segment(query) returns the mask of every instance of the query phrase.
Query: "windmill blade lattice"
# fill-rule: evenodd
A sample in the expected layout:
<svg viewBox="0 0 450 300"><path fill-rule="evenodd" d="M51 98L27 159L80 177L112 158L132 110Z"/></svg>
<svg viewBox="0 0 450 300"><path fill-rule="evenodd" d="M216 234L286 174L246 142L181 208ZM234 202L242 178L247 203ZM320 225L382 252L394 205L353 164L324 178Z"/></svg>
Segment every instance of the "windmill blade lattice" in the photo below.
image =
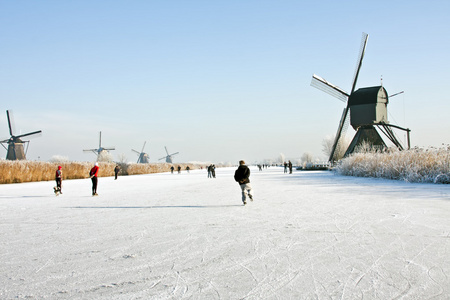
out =
<svg viewBox="0 0 450 300"><path fill-rule="evenodd" d="M310 85L320 90L325 92L330 95L338 99L343 102L347 102L349 95L344 91L338 87L330 83L324 79L314 74L312 78L311 83Z"/></svg>
<svg viewBox="0 0 450 300"><path fill-rule="evenodd" d="M362 63L364 56L366 47L368 40L369 35L368 34L363 32L362 35L362 37L360 49L357 61L357 64L352 85L351 93L353 93L355 90L357 81L362 64Z"/></svg>
<svg viewBox="0 0 450 300"><path fill-rule="evenodd" d="M339 125L335 138L330 155L329 160L330 161L336 161L340 159L342 157L338 157L342 154L342 150L347 145L344 145L345 141L345 138L348 127L350 123L350 111L347 106L343 111L343 112Z"/></svg>

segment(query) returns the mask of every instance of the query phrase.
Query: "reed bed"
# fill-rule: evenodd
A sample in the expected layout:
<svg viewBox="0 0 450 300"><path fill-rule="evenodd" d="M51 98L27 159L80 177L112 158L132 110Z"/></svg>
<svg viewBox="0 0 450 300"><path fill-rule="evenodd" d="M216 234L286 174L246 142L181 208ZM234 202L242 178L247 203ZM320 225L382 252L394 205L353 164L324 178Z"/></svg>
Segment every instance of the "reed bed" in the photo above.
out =
<svg viewBox="0 0 450 300"><path fill-rule="evenodd" d="M416 148L409 150L400 151L393 149L383 152L372 150L368 150L356 153L346 158L342 159L335 169L339 174L352 176L384 178L389 179L402 180L408 182L437 183L450 183L450 147L443 147L441 148L430 148L426 149L420 148Z"/></svg>
<svg viewBox="0 0 450 300"><path fill-rule="evenodd" d="M62 166L63 180L72 179L79 179L88 178L90 169L95 165L91 162L48 162L26 161L14 161L2 160L0 163L0 184L19 183L25 182L44 181L54 180L56 171L58 166ZM154 164L119 164L121 168L120 175L134 175L169 172L172 165L167 163L158 163ZM99 162L99 177L113 176L116 163ZM190 170L198 169L205 166L204 164L174 164L175 171L179 165L184 172L189 165Z"/></svg>

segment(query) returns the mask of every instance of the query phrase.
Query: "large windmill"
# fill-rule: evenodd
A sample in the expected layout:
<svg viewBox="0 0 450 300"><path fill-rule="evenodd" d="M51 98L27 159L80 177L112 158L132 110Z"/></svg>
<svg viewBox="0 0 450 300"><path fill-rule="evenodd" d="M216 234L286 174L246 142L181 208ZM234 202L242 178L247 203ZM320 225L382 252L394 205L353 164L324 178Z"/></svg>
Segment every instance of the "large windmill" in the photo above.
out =
<svg viewBox="0 0 450 300"><path fill-rule="evenodd" d="M137 162L138 163L149 163L149 157L148 153L146 153L145 154L144 149L146 142L144 142L144 144L142 148L141 152L137 151L133 149L131 150L139 155Z"/></svg>
<svg viewBox="0 0 450 300"><path fill-rule="evenodd" d="M30 137L33 135L41 134L41 130L28 133L19 135L14 135L14 124L12 120L12 114L8 110L6 111L7 115L8 124L9 128L10 138L2 141L0 141L3 147L7 150L7 154L6 159L9 160L25 160L29 144L29 140L28 142L21 139L25 137ZM26 150L24 150L24 146L25 142L27 145ZM7 148L4 144L8 144Z"/></svg>
<svg viewBox="0 0 450 300"><path fill-rule="evenodd" d="M99 148L95 149L86 149L82 151L87 152L92 152L96 154L97 156L98 157L103 151L107 152L111 150L115 150L115 147L102 147L101 143L102 141L101 135L101 131L100 130L99 137Z"/></svg>
<svg viewBox="0 0 450 300"><path fill-rule="evenodd" d="M167 163L173 163L173 156L179 153L179 152L174 153L170 154L169 153L167 149L167 147L165 147L165 149L167 154L168 155L164 157L159 159L160 160L161 160L165 159Z"/></svg>
<svg viewBox="0 0 450 300"><path fill-rule="evenodd" d="M403 147L396 137L391 127L406 131L408 135L408 149L409 147L409 134L410 130L395 125L389 124L387 116L387 106L389 97L386 90L382 85L373 87L361 88L355 91L357 81L365 51L368 39L368 34L363 33L360 51L350 93L346 92L322 78L314 74L311 83L312 86L326 92L342 101L348 103L343 111L342 115L330 154L329 161L332 162L338 160L337 153L338 148L344 147L343 141L349 122L357 132L345 153L344 157L348 155L354 151L356 147L366 142L377 148L385 148L386 145L380 135L375 128L376 126L398 149L403 149Z"/></svg>

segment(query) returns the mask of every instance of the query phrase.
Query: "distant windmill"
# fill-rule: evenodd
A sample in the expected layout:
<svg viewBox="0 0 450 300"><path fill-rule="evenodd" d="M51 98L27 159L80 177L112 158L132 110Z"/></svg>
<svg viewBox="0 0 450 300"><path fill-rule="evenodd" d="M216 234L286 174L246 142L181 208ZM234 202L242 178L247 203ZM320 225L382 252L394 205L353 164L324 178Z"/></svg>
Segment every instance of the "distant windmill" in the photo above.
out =
<svg viewBox="0 0 450 300"><path fill-rule="evenodd" d="M29 144L29 141L23 141L21 138L38 134L42 132L41 130L28 133L19 135L14 135L14 124L12 120L12 112L6 111L8 121L9 131L11 138L1 141L0 142L5 149L7 150L7 154L6 159L9 160L25 160ZM27 143L26 151L24 149L24 144ZM8 144L7 149L4 144Z"/></svg>
<svg viewBox="0 0 450 300"><path fill-rule="evenodd" d="M390 141L398 148L402 150L403 147L395 136L391 128L392 127L406 131L408 134L408 149L409 147L409 134L410 130L394 125L388 124L387 113L388 95L386 90L382 85L373 87L361 88L355 91L356 84L367 44L368 34L363 33L359 56L350 94L347 93L338 87L328 82L324 79L314 74L311 82L311 86L315 87L347 103L347 105L342 114L330 155L329 160L331 162L338 160L336 149L343 146L342 143L350 118L350 123L357 132L345 153L344 157L348 155L354 151L356 147L366 142L373 146L384 149L386 145L374 126L387 136ZM401 92L390 96L392 97L403 92Z"/></svg>
<svg viewBox="0 0 450 300"><path fill-rule="evenodd" d="M101 132L100 130L99 139L99 148L97 149L86 149L82 151L87 152L92 152L96 154L97 156L104 151L107 152L111 150L115 150L115 148L113 147L102 147L101 144Z"/></svg>
<svg viewBox="0 0 450 300"><path fill-rule="evenodd" d="M144 148L146 143L145 141L144 144L142 148L141 152L139 152L133 149L131 150L133 151L139 155L137 162L138 163L149 163L149 156L148 154L144 152Z"/></svg>
<svg viewBox="0 0 450 300"><path fill-rule="evenodd" d="M168 155L164 157L159 159L160 160L161 160L165 159L167 163L173 163L173 159L172 159L174 155L179 154L179 152L173 153L174 154L169 154L168 149L167 151L167 147L165 147L165 149L167 154Z"/></svg>

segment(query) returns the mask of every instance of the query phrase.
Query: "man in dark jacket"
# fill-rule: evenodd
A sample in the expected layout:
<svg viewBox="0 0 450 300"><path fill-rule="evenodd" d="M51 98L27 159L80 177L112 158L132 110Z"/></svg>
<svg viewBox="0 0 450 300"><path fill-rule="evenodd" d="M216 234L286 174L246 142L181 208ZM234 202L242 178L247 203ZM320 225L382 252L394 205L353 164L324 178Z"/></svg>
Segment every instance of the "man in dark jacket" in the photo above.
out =
<svg viewBox="0 0 450 300"><path fill-rule="evenodd" d="M249 178L250 174L250 169L246 166L244 161L242 160L238 162L240 163L238 168L235 172L234 178L239 184L241 188L242 192L242 200L244 205L246 205L246 202L247 194L250 199L253 202L253 198L251 194L252 187L251 187Z"/></svg>

